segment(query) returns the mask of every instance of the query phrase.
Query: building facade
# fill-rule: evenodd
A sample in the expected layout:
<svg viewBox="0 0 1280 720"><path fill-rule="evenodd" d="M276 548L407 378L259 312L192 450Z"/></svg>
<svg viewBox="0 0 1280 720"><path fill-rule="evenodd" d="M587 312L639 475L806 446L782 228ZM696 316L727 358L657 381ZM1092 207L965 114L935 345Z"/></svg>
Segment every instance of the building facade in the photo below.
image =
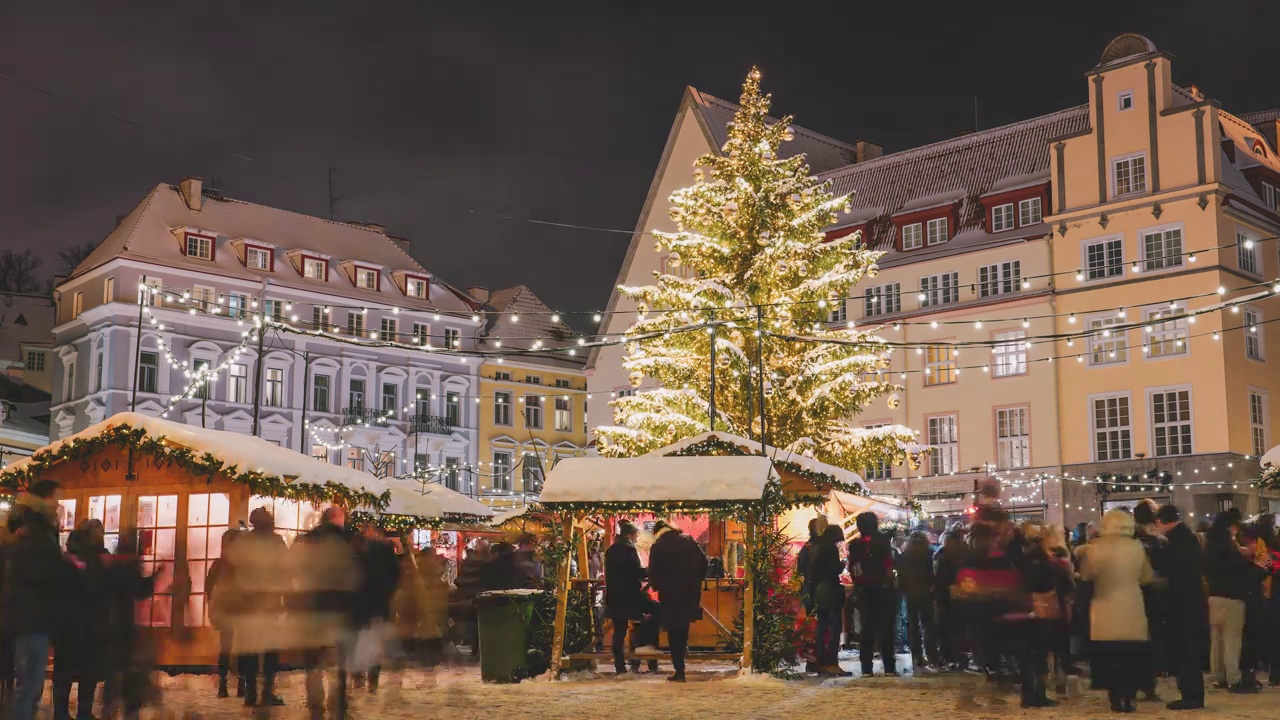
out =
<svg viewBox="0 0 1280 720"><path fill-rule="evenodd" d="M276 444L384 476L418 476L473 494L479 491L476 476L444 470L477 464L479 360L449 350L472 351L483 322L472 299L432 275L406 252L407 242L387 235L380 226L335 222L236 200L203 189L199 179L189 178L177 186L158 185L57 288L57 320L53 333L51 438L62 438L136 404L136 410L210 428L256 434ZM273 320L260 348L245 337L260 315ZM212 371L211 381L204 384L192 380Z"/></svg>
<svg viewBox="0 0 1280 720"><path fill-rule="evenodd" d="M893 422L915 428L933 451L919 474L900 467L860 468L874 493L918 498L931 513L956 516L970 507L979 484L990 477L1002 481L1006 506L1066 524L1095 519L1104 508L1148 496L1174 502L1200 517L1230 505L1252 513L1270 507L1271 500L1249 484L1259 476L1257 457L1273 443L1280 378L1266 366L1280 331L1267 333L1266 319L1280 312L1270 284L1280 277L1280 168L1275 153L1280 110L1236 116L1173 82L1171 58L1141 36L1125 35L1110 43L1087 80L1087 104L886 156L865 140L846 145L799 129L787 152L808 152L811 166L841 194L853 192L852 210L830 234L860 231L865 245L884 252L877 277L862 282L831 315L831 322L878 326L894 349L887 372L904 390L853 420L867 427ZM677 117L619 277L619 285L645 285L664 264L646 231L673 229L663 210L671 192L690 183L692 163L700 153L717 151L734 106L689 89ZM609 396L646 390L629 386L619 346L593 352L587 371L592 394ZM614 292L604 335L621 333L634 319L628 301ZM592 428L612 421L608 404L596 403L590 416Z"/></svg>

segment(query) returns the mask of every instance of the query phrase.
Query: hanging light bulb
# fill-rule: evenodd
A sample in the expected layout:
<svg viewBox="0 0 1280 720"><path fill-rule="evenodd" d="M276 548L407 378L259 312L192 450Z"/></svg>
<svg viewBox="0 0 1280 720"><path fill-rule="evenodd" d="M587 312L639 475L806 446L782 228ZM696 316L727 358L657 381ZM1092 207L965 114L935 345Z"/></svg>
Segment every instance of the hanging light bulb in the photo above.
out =
<svg viewBox="0 0 1280 720"><path fill-rule="evenodd" d="M601 322L602 316L598 313L597 313L593 315L593 321L597 323Z"/></svg>
<svg viewBox="0 0 1280 720"><path fill-rule="evenodd" d="M519 321L519 314L517 313L512 313L511 318L511 322L514 323L518 323Z"/></svg>
<svg viewBox="0 0 1280 720"><path fill-rule="evenodd" d="M1075 278L1078 281L1083 281L1085 278L1084 273L1081 271L1077 271Z"/></svg>
<svg viewBox="0 0 1280 720"><path fill-rule="evenodd" d="M1022 284L1022 288L1025 289L1029 289L1030 287L1030 280L1028 279L1023 279Z"/></svg>
<svg viewBox="0 0 1280 720"><path fill-rule="evenodd" d="M329 314L330 312L330 306L326 305L322 307L323 314Z"/></svg>
<svg viewBox="0 0 1280 720"><path fill-rule="evenodd" d="M480 319L478 315L473 313L471 317L472 322L475 323L475 322L479 322Z"/></svg>
<svg viewBox="0 0 1280 720"><path fill-rule="evenodd" d="M1076 321L1076 317L1074 312L1072 313L1071 313L1068 319L1068 323L1074 324Z"/></svg>
<svg viewBox="0 0 1280 720"><path fill-rule="evenodd" d="M1134 261L1131 266L1132 272L1137 273L1141 272L1141 267L1138 261Z"/></svg>
<svg viewBox="0 0 1280 720"><path fill-rule="evenodd" d="M553 313L551 317L551 322L556 323L560 322L560 315L557 313Z"/></svg>
<svg viewBox="0 0 1280 720"><path fill-rule="evenodd" d="M1191 252L1188 256L1188 261L1192 263L1196 262L1196 257L1197 257L1195 252Z"/></svg>
<svg viewBox="0 0 1280 720"><path fill-rule="evenodd" d="M975 329L981 329L983 325L981 321L975 321L974 326Z"/></svg>
<svg viewBox="0 0 1280 720"><path fill-rule="evenodd" d="M1024 318L1022 325L1023 328L1029 328L1029 320Z"/></svg>
<svg viewBox="0 0 1280 720"><path fill-rule="evenodd" d="M938 326L938 322L936 321L932 321L930 325L931 329L936 329Z"/></svg>

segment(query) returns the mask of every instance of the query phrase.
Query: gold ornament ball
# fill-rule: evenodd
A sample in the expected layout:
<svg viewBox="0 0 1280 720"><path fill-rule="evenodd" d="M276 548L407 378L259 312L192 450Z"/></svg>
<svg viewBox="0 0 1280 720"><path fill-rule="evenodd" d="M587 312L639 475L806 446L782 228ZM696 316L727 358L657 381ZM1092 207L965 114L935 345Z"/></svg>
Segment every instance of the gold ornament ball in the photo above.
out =
<svg viewBox="0 0 1280 720"><path fill-rule="evenodd" d="M642 384L644 376L642 372L638 371L633 371L629 376L629 382L632 388L638 388Z"/></svg>
<svg viewBox="0 0 1280 720"><path fill-rule="evenodd" d="M887 399L887 404L890 409L897 409L900 405L900 398L899 394L895 392L889 395Z"/></svg>
<svg viewBox="0 0 1280 720"><path fill-rule="evenodd" d="M669 266L674 267L679 267L681 263L681 257L679 253L674 251L669 254L668 258L668 262Z"/></svg>
<svg viewBox="0 0 1280 720"><path fill-rule="evenodd" d="M762 431L762 421L760 416L756 416L752 421L752 433L759 435Z"/></svg>

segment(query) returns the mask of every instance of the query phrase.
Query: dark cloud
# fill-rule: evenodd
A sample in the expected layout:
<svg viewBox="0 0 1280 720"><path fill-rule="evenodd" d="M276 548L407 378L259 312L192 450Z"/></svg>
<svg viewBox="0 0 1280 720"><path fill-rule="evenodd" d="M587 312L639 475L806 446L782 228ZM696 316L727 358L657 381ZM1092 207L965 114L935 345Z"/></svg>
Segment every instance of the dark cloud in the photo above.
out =
<svg viewBox="0 0 1280 720"><path fill-rule="evenodd" d="M324 216L328 208L327 167L336 167L337 218L378 221L415 241L415 254L428 268L460 284L529 284L554 307L585 310L603 306L626 247L626 235L559 229L500 219L499 215L619 228L633 227L685 84L732 100L748 66L759 63L780 112L797 114L799 123L842 139L868 138L896 150L943 138L976 123L985 128L1086 101L1084 78L1108 40L1122 32L1142 32L1175 56L1175 80L1198 85L1234 112L1280 106L1272 33L1280 20L1276 2L1225 0L1210 7L1192 0L1048 3L700 3L693 10L656 3L315 2L15 4L0 15L0 72L73 99L70 103L0 80L0 244L36 248L51 266L57 250L104 236L153 184L199 173L232 196ZM110 120L80 104L143 126Z"/></svg>

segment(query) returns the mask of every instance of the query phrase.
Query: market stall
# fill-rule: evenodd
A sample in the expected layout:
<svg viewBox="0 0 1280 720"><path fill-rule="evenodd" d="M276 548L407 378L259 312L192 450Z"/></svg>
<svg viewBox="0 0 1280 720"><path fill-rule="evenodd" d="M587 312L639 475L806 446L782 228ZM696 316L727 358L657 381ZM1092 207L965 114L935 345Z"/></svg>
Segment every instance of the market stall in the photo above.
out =
<svg viewBox="0 0 1280 720"><path fill-rule="evenodd" d="M334 503L346 508L353 516L397 528L438 526L447 522L471 522L492 516L488 507L438 485L423 489L405 481L381 478L350 468L330 464L253 437L195 427L134 413L122 413L42 449L0 471L0 485L12 493L46 477L60 483L60 523L64 533L88 517L102 521L110 550L126 541L137 548L146 572L156 577L154 596L137 604L134 620L156 639L162 665L206 665L216 657L216 638L208 626L205 582L210 564L221 556L222 537L230 528L246 526L251 510L262 506L272 511L278 532L288 541L315 526L324 507Z"/></svg>

